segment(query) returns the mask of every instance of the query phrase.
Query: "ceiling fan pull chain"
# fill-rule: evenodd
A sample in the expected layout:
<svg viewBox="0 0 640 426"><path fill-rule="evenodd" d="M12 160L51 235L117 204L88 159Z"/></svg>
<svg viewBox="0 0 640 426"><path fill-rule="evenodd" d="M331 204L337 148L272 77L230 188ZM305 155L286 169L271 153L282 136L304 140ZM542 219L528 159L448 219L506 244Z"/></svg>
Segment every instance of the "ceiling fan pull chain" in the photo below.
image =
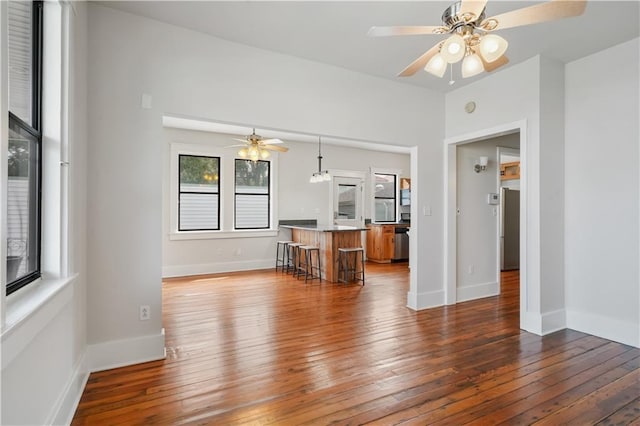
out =
<svg viewBox="0 0 640 426"><path fill-rule="evenodd" d="M453 64L450 64L450 78L449 85L451 85L455 84L455 80L453 78Z"/></svg>

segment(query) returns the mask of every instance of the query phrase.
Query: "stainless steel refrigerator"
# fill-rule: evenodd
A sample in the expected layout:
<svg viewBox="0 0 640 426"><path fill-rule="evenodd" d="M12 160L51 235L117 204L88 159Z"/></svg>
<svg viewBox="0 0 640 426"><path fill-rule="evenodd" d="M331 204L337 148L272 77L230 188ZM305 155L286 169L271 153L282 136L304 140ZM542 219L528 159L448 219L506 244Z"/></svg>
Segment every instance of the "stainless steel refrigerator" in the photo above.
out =
<svg viewBox="0 0 640 426"><path fill-rule="evenodd" d="M520 195L519 190L505 188L501 188L500 207L501 205L500 218L500 239L501 271L519 269L519 258L520 252L519 248L520 222Z"/></svg>

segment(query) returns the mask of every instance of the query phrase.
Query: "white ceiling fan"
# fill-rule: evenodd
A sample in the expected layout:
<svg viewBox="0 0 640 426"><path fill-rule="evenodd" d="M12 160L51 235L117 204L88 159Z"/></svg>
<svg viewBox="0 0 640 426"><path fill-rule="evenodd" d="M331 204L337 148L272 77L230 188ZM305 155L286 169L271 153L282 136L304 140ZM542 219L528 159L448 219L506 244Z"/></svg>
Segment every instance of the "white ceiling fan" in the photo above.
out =
<svg viewBox="0 0 640 426"><path fill-rule="evenodd" d="M508 58L504 55L509 43L503 38L491 32L498 30L582 15L586 6L586 0L553 0L486 18L485 13L486 0L461 0L447 8L442 15L443 26L392 26L388 27L374 26L368 32L369 36L421 35L438 34L451 34L448 38L439 42L404 69L398 76L411 76L421 69L439 77L444 75L447 65L462 61L462 77L471 77L483 71L490 72L508 63Z"/></svg>
<svg viewBox="0 0 640 426"><path fill-rule="evenodd" d="M262 136L255 134L255 127L251 134L244 139L233 138L237 141L243 142L243 144L232 145L229 147L243 147L238 151L238 155L243 158L247 158L253 161L256 161L260 159L267 159L270 155L270 151L285 152L289 151L287 147L276 145L284 142L279 139L263 139Z"/></svg>

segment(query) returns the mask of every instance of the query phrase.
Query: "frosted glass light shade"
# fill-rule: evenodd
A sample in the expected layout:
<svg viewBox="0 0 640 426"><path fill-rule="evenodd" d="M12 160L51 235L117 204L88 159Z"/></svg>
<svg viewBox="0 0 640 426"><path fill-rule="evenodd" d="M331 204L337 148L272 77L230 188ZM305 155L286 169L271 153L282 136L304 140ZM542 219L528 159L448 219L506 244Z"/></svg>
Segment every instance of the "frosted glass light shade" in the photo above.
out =
<svg viewBox="0 0 640 426"><path fill-rule="evenodd" d="M488 157L486 156L480 156L479 161L480 166L486 167L488 164Z"/></svg>
<svg viewBox="0 0 640 426"><path fill-rule="evenodd" d="M260 151L260 155L261 159L265 160L266 159L270 157L270 152L267 150L264 149Z"/></svg>
<svg viewBox="0 0 640 426"><path fill-rule="evenodd" d="M237 154L242 158L246 158L248 154L248 153L246 148L243 148L239 150Z"/></svg>
<svg viewBox="0 0 640 426"><path fill-rule="evenodd" d="M508 46L508 42L503 38L497 35L493 34L489 34L484 36L483 36L480 42L480 53L482 57L485 61L489 63L493 62L501 57L506 51Z"/></svg>
<svg viewBox="0 0 640 426"><path fill-rule="evenodd" d="M477 54L473 54L465 57L465 58L462 64L462 77L465 78L471 77L480 73L485 69L480 58Z"/></svg>
<svg viewBox="0 0 640 426"><path fill-rule="evenodd" d="M425 66L424 70L438 77L442 78L446 70L447 66L447 62L445 61L440 53L438 53L431 58Z"/></svg>
<svg viewBox="0 0 640 426"><path fill-rule="evenodd" d="M445 41L440 51L440 54L444 60L448 63L454 63L460 61L464 57L466 49L466 44L464 40L461 36L457 34L453 34Z"/></svg>
<svg viewBox="0 0 640 426"><path fill-rule="evenodd" d="M326 181L331 181L332 177L331 176L328 172L325 172L323 176L323 180Z"/></svg>

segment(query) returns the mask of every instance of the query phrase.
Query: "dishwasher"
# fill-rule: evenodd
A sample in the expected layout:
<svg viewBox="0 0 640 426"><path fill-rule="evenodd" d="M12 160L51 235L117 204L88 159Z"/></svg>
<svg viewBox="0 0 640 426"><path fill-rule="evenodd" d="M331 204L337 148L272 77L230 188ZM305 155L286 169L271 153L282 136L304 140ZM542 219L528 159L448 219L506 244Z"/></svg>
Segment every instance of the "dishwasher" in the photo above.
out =
<svg viewBox="0 0 640 426"><path fill-rule="evenodd" d="M409 236L407 232L409 228L405 227L398 226L395 228L394 243L394 253L393 260L408 260L409 256Z"/></svg>

